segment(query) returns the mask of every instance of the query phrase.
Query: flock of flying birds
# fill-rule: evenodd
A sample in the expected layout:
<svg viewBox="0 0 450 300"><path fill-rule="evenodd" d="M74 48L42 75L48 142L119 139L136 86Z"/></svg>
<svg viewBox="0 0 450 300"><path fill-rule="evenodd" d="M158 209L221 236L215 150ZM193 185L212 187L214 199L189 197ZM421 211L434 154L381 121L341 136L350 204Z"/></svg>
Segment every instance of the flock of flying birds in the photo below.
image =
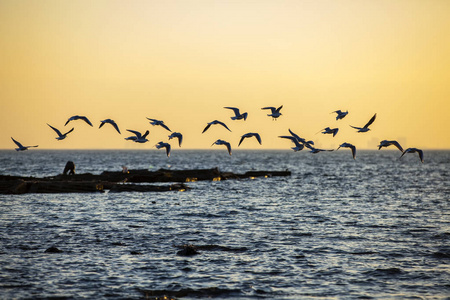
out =
<svg viewBox="0 0 450 300"><path fill-rule="evenodd" d="M291 149L295 151L302 151L306 146L313 154L325 151L334 151L334 149L330 150L315 148L313 140L308 141L293 132L289 129L290 135L282 136L278 138L289 139L295 144ZM407 148L405 151L398 142L394 140L382 140L378 146L378 150L384 147L395 146L398 150L402 152L400 158L407 153L418 153L420 159L423 164L423 150L416 148ZM177 137L180 148L183 140L183 135L178 132L172 132L166 124L161 120L147 118L152 126L160 126L171 133L168 137L169 140ZM144 134L138 131L127 129L127 131L135 134L124 139L138 143L145 143L149 141L147 138L149 131L148 129ZM247 120L248 112L241 113L238 107L223 107L231 110L235 113L231 118L233 121L238 120ZM262 110L269 110L272 112L266 116L272 117L273 120L277 120L281 115L280 111L284 105L277 107L263 107ZM376 114L362 127L349 125L353 128L359 133L364 133L370 131L369 126L376 120ZM259 144L263 144L259 133L250 132L241 136L238 146L247 138L255 137ZM50 128L54 130L57 135L56 140L64 140L68 134L72 132L74 128L64 133L47 123ZM93 127L92 123L87 117L75 115L69 118L64 126L72 121L81 120ZM232 132L225 123L217 120L208 122L202 133L206 132L212 125L219 125ZM171 147L169 143L161 141L154 146L158 149L165 148L167 157L170 157ZM110 124L121 135L119 128L115 121L111 119L100 120L99 129L106 124ZM211 146L216 145L225 145L230 156L232 154L231 143L218 138ZM356 156L356 147L352 144L344 142L336 150L343 148L350 148L354 160ZM318 132L324 134L332 134L334 138L340 129L327 127ZM32 146L25 146L11 137L13 141L17 146L16 151L23 151L33 147L38 147L38 145ZM337 110L332 112L337 114L336 121L340 120L348 115L348 111Z"/></svg>

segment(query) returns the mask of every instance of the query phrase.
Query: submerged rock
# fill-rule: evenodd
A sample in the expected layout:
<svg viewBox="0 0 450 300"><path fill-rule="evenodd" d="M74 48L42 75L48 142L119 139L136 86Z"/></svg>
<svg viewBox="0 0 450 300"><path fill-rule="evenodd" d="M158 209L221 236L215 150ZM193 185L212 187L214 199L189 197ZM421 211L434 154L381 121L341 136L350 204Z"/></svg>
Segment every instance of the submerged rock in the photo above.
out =
<svg viewBox="0 0 450 300"><path fill-rule="evenodd" d="M45 250L45 253L63 253L64 251L57 248L58 247L53 246Z"/></svg>
<svg viewBox="0 0 450 300"><path fill-rule="evenodd" d="M195 246L191 245L183 245L183 249L177 252L177 255L182 256L191 256L199 254Z"/></svg>

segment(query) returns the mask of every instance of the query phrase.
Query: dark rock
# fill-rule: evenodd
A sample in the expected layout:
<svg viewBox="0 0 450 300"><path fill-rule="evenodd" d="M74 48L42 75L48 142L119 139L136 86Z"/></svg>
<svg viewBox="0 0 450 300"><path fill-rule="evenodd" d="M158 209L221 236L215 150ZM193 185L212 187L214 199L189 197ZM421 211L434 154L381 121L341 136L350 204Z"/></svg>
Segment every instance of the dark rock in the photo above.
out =
<svg viewBox="0 0 450 300"><path fill-rule="evenodd" d="M64 251L57 248L58 247L53 246L45 250L45 253L63 253Z"/></svg>
<svg viewBox="0 0 450 300"><path fill-rule="evenodd" d="M177 255L182 256L191 256L199 254L199 252L197 251L195 246L191 245L183 245L183 249L177 252Z"/></svg>

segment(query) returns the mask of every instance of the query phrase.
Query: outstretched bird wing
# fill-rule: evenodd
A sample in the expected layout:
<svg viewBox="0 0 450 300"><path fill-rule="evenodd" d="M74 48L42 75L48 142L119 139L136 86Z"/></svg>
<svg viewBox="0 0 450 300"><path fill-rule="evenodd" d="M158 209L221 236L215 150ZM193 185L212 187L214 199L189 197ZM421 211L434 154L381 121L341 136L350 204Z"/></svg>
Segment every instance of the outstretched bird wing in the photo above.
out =
<svg viewBox="0 0 450 300"><path fill-rule="evenodd" d="M121 133L119 129L117 124L113 121L111 121L110 124L117 130L120 135Z"/></svg>
<svg viewBox="0 0 450 300"><path fill-rule="evenodd" d="M138 137L136 138L141 138L141 133L137 131L127 129L127 131L128 131L136 135Z"/></svg>
<svg viewBox="0 0 450 300"><path fill-rule="evenodd" d="M403 152L403 149L400 144L396 141L391 141L390 143L395 146L401 151Z"/></svg>
<svg viewBox="0 0 450 300"><path fill-rule="evenodd" d="M20 148L24 148L23 145L11 137L11 138L16 145Z"/></svg>
<svg viewBox="0 0 450 300"><path fill-rule="evenodd" d="M202 132L203 133L209 129L211 125L212 124L208 124L204 129Z"/></svg>
<svg viewBox="0 0 450 300"><path fill-rule="evenodd" d="M375 121L376 117L376 112L374 115L363 128L367 128Z"/></svg>
<svg viewBox="0 0 450 300"><path fill-rule="evenodd" d="M282 109L283 105L282 105L276 109L276 112L278 112Z"/></svg>
<svg viewBox="0 0 450 300"><path fill-rule="evenodd" d="M231 132L231 130L229 129L225 123L218 121L216 121L218 122L216 123L221 125Z"/></svg>
<svg viewBox="0 0 450 300"><path fill-rule="evenodd" d="M262 143L260 135L257 133L254 134L254 135L261 146Z"/></svg>
<svg viewBox="0 0 450 300"><path fill-rule="evenodd" d="M79 118L85 121L85 122L91 126L93 126L89 119L87 117L83 116Z"/></svg>
<svg viewBox="0 0 450 300"><path fill-rule="evenodd" d="M224 108L233 110L236 116L239 116L240 114L240 112L238 108L234 107L224 107Z"/></svg>
<svg viewBox="0 0 450 300"><path fill-rule="evenodd" d="M65 133L64 135L66 135L73 131L74 129L73 127L72 129Z"/></svg>
<svg viewBox="0 0 450 300"><path fill-rule="evenodd" d="M58 136L62 136L61 132L56 128L52 126L47 123L47 125L53 129L57 134Z"/></svg>
<svg viewBox="0 0 450 300"><path fill-rule="evenodd" d="M167 126L163 123L161 123L160 126L161 126L167 130L171 132L173 132L167 127L169 126Z"/></svg>
<svg viewBox="0 0 450 300"><path fill-rule="evenodd" d="M276 108L274 107L264 107L260 109L270 109L272 112L273 114L276 110Z"/></svg>

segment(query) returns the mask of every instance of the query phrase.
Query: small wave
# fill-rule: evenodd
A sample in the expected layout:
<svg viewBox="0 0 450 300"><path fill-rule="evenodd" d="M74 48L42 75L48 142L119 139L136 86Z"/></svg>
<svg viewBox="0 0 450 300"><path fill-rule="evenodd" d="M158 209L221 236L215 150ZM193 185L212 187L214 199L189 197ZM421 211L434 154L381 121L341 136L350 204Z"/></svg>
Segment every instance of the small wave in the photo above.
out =
<svg viewBox="0 0 450 300"><path fill-rule="evenodd" d="M393 267L394 268L377 268L377 269L364 272L364 274L379 277L377 276L382 276L399 275L404 273L404 271L402 269Z"/></svg>
<svg viewBox="0 0 450 300"><path fill-rule="evenodd" d="M228 297L241 295L242 291L235 289L224 289L215 287L206 288L194 289L188 288L177 290L152 290L138 289L144 295L145 299L149 299L151 297L165 297L161 299L166 299L166 297L171 297L168 299L172 299L172 297L178 298L185 297L191 297L208 298L228 296Z"/></svg>
<svg viewBox="0 0 450 300"><path fill-rule="evenodd" d="M442 259L449 259L450 257L450 251L438 251L436 252L435 252L431 255L435 258Z"/></svg>
<svg viewBox="0 0 450 300"><path fill-rule="evenodd" d="M248 248L244 247L230 247L213 244L208 244L206 245L190 245L193 247L197 250L204 251L217 251L234 252L238 253L239 252L244 252L248 250ZM177 245L174 247L181 249L185 248L187 246L185 245Z"/></svg>

